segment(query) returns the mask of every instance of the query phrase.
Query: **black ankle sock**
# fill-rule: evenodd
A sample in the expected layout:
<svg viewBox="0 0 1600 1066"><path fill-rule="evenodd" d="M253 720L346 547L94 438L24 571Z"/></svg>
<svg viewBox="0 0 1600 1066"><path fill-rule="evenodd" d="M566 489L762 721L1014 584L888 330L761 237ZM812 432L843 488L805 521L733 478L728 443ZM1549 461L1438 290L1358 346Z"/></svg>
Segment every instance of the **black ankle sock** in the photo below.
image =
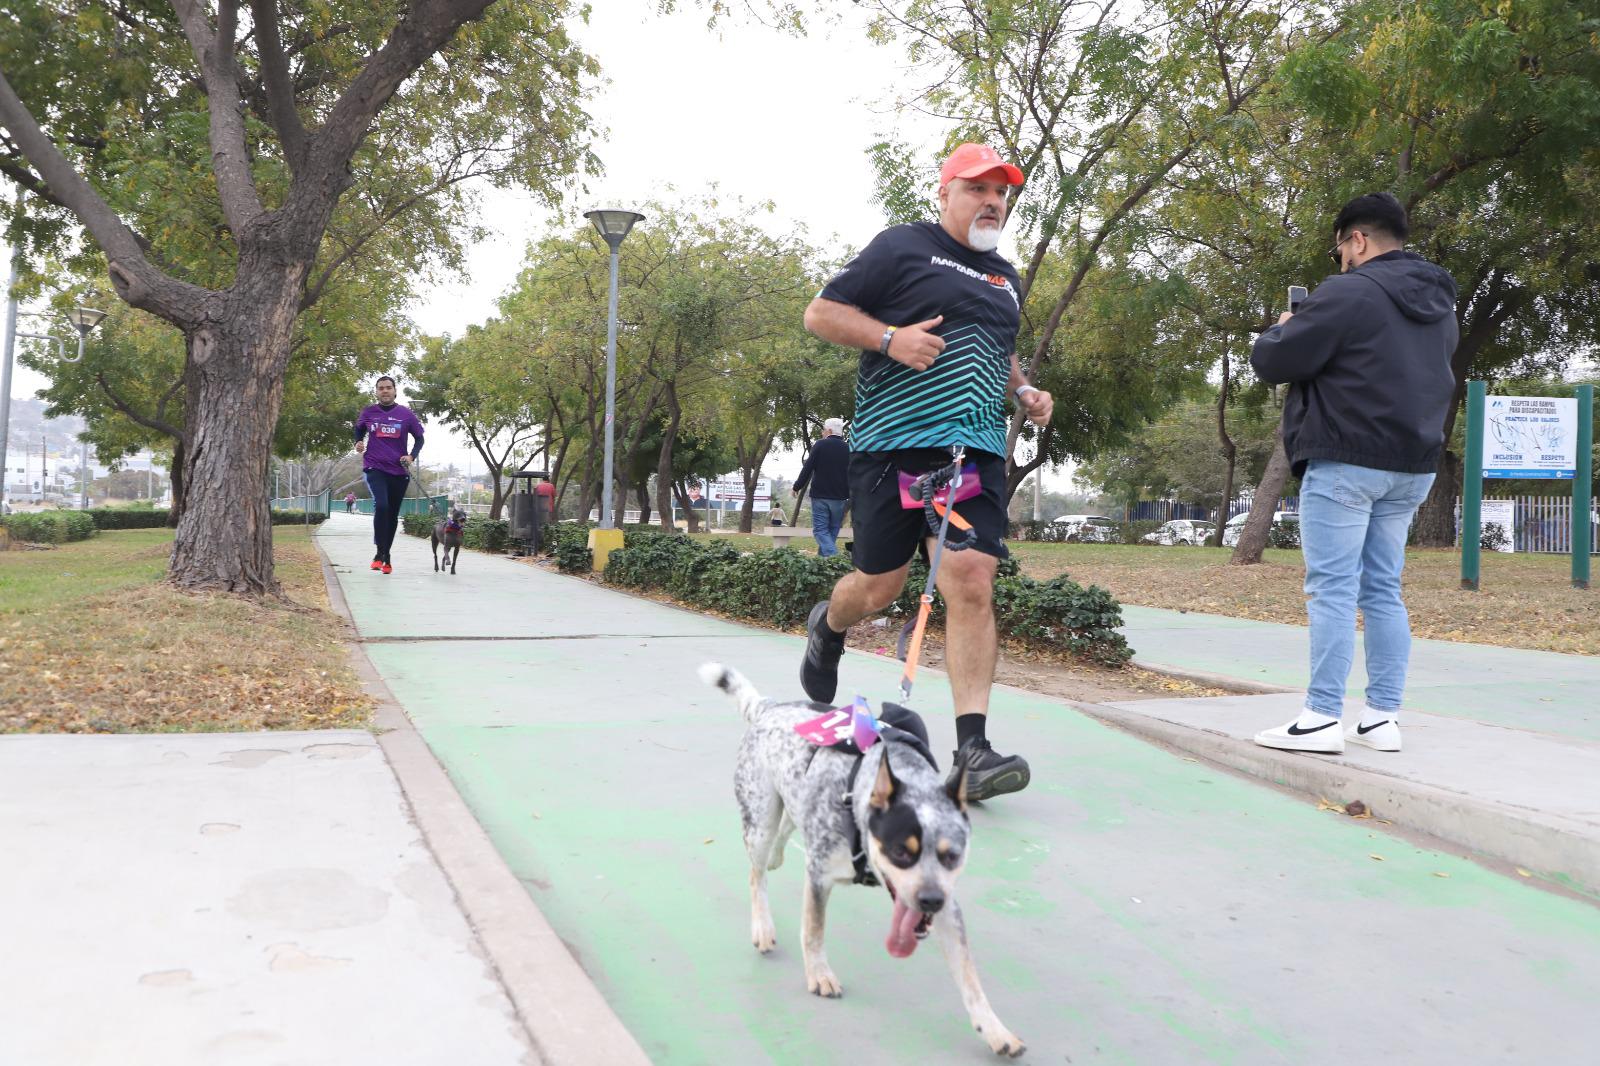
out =
<svg viewBox="0 0 1600 1066"><path fill-rule="evenodd" d="M957 715L956 722L958 748L965 744L969 739L976 739L980 741L986 739L985 731L986 715L977 713Z"/></svg>

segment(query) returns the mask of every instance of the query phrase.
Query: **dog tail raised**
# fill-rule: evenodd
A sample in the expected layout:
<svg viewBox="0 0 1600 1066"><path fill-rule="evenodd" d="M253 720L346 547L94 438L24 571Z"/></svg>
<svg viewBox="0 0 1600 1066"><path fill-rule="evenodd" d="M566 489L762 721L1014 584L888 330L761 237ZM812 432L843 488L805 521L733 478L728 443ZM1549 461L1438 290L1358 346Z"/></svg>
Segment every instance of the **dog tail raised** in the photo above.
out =
<svg viewBox="0 0 1600 1066"><path fill-rule="evenodd" d="M762 698L751 683L740 673L719 663L707 662L700 666L698 672L701 679L708 684L721 689L735 699L746 722L753 722Z"/></svg>

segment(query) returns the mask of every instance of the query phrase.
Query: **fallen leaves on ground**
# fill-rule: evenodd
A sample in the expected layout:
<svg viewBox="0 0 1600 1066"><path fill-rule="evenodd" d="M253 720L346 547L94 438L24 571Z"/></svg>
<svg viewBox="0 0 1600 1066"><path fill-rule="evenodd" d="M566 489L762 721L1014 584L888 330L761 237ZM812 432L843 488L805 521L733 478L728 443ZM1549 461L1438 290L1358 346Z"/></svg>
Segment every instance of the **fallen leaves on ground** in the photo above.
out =
<svg viewBox="0 0 1600 1066"><path fill-rule="evenodd" d="M0 694L0 732L137 732L347 728L367 726L372 704L350 670L341 638L344 623L328 610L315 548L302 538L281 537L275 547L279 577L287 599L255 601L226 595L181 592L164 584L145 584L73 600L65 587L59 605L0 619L7 684Z"/></svg>
<svg viewBox="0 0 1600 1066"><path fill-rule="evenodd" d="M1600 600L1593 591L1571 588L1569 557L1552 555L1485 555L1479 592L1460 589L1460 555L1455 551L1413 550L1407 556L1403 591L1415 637L1592 655L1600 654ZM1076 582L1104 587L1122 603L1305 626L1304 565L1298 552L1272 551L1264 563L1239 567L1228 565L1228 550L1095 545L1012 544L1013 549L1026 575L1042 581L1066 572Z"/></svg>

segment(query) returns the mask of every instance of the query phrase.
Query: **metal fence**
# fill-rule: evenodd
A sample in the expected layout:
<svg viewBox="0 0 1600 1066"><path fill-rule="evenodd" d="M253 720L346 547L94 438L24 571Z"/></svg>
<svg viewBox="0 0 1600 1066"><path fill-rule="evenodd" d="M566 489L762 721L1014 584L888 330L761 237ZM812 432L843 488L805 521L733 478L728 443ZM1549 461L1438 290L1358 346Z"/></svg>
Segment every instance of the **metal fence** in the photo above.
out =
<svg viewBox="0 0 1600 1066"><path fill-rule="evenodd" d="M1517 552L1570 554L1572 549L1572 498L1568 496L1512 496L1514 521L1513 546ZM1590 554L1600 554L1600 521L1596 521L1597 498L1591 498ZM1456 502L1458 544L1460 524L1460 498ZM1505 501L1508 497L1484 497L1485 504L1494 500Z"/></svg>
<svg viewBox="0 0 1600 1066"><path fill-rule="evenodd" d="M1568 496L1550 496L1485 497L1484 502L1512 500L1514 504L1514 528L1512 544L1516 552L1571 554L1572 497ZM1163 522L1182 519L1216 522L1217 509L1169 500L1139 501L1126 509L1125 521L1152 521ZM1600 554L1600 497L1591 498L1590 554ZM1240 496L1231 501L1227 509L1228 517L1248 512L1252 502L1251 496ZM1282 497L1276 510L1298 512L1298 497ZM1455 507L1458 546L1459 540L1461 503L1458 496Z"/></svg>
<svg viewBox="0 0 1600 1066"><path fill-rule="evenodd" d="M1197 520L1216 524L1218 508L1188 504L1171 500L1141 501L1126 508L1125 521L1150 521L1163 522L1177 520ZM1230 518L1250 510L1253 500L1252 496L1245 495L1234 498L1228 505L1226 518ZM1298 497L1285 497L1280 499L1277 510L1291 512L1298 511Z"/></svg>

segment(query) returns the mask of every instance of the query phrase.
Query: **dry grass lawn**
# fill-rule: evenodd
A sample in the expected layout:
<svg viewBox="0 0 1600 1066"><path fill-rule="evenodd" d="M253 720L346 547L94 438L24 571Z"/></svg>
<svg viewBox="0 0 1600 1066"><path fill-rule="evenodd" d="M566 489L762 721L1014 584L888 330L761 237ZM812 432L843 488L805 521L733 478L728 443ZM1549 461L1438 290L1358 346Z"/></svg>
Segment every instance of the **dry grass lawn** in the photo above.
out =
<svg viewBox="0 0 1600 1066"><path fill-rule="evenodd" d="M1563 556L1483 553L1479 592L1459 589L1460 557L1455 551L1415 550L1407 553L1405 596L1415 635L1427 638L1579 654L1600 654L1600 589L1576 590L1570 584L1570 558ZM1231 549L1021 543L1010 545L1025 573L1040 580L1066 572L1076 581L1104 586L1123 603L1186 610L1300 625L1306 624L1301 555L1295 551L1268 551L1262 564L1250 567L1228 566Z"/></svg>
<svg viewBox="0 0 1600 1066"><path fill-rule="evenodd" d="M329 608L316 551L304 529L279 526L275 531L276 570L290 603L250 603L231 597L180 593L161 583L172 535L166 530L104 531L89 540L49 550L0 552L0 677L0 732L153 732L366 727L371 705L348 666L341 640L343 623Z"/></svg>

